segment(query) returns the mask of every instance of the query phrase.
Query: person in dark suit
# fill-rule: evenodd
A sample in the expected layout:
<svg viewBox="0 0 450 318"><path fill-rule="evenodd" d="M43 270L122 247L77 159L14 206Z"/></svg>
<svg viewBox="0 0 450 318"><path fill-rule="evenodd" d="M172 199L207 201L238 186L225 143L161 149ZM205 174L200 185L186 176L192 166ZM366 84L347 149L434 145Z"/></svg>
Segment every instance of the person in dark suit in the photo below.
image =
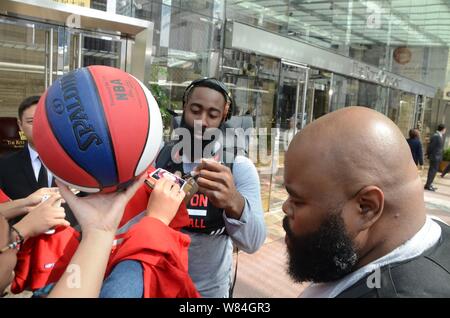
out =
<svg viewBox="0 0 450 318"><path fill-rule="evenodd" d="M53 182L53 176L40 161L38 153L35 151L32 137L33 119L40 96L30 96L23 100L19 106L18 113L18 123L19 127L27 139L27 143L22 150L11 155L0 159L0 187L7 196L13 200L24 198L41 188L51 187ZM22 217L12 219L13 224L18 222Z"/></svg>
<svg viewBox="0 0 450 318"><path fill-rule="evenodd" d="M409 132L409 137L407 141L411 150L412 156L414 161L417 166L423 166L423 154L421 142L419 136L419 131L416 129L410 129Z"/></svg>
<svg viewBox="0 0 450 318"><path fill-rule="evenodd" d="M435 191L437 188L433 187L432 184L439 167L439 165L442 159L443 154L444 136L446 132L446 128L444 124L439 124L437 130L431 138L430 142L427 148L427 152L426 154L430 162L427 180L424 189L431 191Z"/></svg>
<svg viewBox="0 0 450 318"><path fill-rule="evenodd" d="M26 197L40 188L51 186L53 178L51 174L42 164L37 153L34 148L32 136L33 118L40 96L31 96L22 101L19 107L18 112L19 117L18 122L19 127L27 139L27 143L24 148L20 151L11 155L1 159L0 164L0 185L5 194L10 198L14 200Z"/></svg>

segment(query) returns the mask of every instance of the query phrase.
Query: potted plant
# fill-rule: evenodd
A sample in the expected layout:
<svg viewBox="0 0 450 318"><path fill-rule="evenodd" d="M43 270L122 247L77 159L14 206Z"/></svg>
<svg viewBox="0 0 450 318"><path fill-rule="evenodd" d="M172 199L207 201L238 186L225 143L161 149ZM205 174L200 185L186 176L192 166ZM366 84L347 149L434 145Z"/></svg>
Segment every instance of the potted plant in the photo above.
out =
<svg viewBox="0 0 450 318"><path fill-rule="evenodd" d="M443 158L440 164L439 168L439 172L441 172L446 168L449 163L450 165L450 147L448 148L446 148L443 153Z"/></svg>
<svg viewBox="0 0 450 318"><path fill-rule="evenodd" d="M164 124L170 123L170 113L166 109L171 108L171 104L170 99L167 94L162 88L162 87L156 84L152 84L151 86L150 84L150 90L152 94L157 102L160 109L161 114L162 118Z"/></svg>

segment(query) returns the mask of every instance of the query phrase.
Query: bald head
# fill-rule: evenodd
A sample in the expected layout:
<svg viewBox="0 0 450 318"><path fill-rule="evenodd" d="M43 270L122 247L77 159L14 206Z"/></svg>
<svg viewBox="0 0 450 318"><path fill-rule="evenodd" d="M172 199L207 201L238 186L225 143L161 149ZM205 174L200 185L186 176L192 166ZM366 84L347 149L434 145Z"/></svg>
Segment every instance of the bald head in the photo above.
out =
<svg viewBox="0 0 450 318"><path fill-rule="evenodd" d="M328 114L313 122L295 136L289 148L288 156L297 158L294 162L300 157L313 165L311 168L333 178L333 180L347 191L352 192L362 186L370 184L378 185L383 189L390 192L400 188L404 185L418 180L417 169L412 159L411 152L405 139L398 127L387 117L373 110L363 107L349 107Z"/></svg>
<svg viewBox="0 0 450 318"><path fill-rule="evenodd" d="M287 215L285 222L285 228L291 237L313 237L335 233L327 241L339 241L347 250L331 245L326 253L331 260L341 254L358 256L347 258L347 268L364 265L400 245L413 236L425 222L425 210L423 196L423 186L412 158L409 146L400 130L390 119L380 113L365 107L349 107L328 114L313 122L295 136L290 145L285 157L285 186L290 196L283 206L283 210ZM339 273L332 261L324 272ZM317 263L310 268L317 268ZM357 259L357 264L352 262ZM317 240L323 242L323 238Z"/></svg>

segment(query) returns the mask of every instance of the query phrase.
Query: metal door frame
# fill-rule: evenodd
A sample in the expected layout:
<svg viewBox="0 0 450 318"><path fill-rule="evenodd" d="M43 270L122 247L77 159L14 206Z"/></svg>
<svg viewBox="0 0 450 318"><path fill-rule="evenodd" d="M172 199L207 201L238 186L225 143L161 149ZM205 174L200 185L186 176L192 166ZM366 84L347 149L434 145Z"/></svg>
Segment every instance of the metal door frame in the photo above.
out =
<svg viewBox="0 0 450 318"><path fill-rule="evenodd" d="M109 1L107 11L104 11L56 2L51 0L2 0L2 8L0 8L0 13L9 18L14 19L23 19L28 20L32 19L34 23L43 23L56 26L58 25L70 32L95 32L108 34L108 36L114 36L120 34L125 41L122 47L125 48L123 59L127 63L119 66L136 77L147 85L150 78L151 58L153 47L153 35L154 23L150 21L139 19L114 13L114 1ZM59 46L58 50L58 71L68 72L67 67L68 63L64 56L59 56L60 52L67 53L67 47ZM71 41L66 33L65 42ZM78 23L71 23L72 19Z"/></svg>
<svg viewBox="0 0 450 318"><path fill-rule="evenodd" d="M309 72L310 68L307 65L294 62L285 59L281 59L280 70L279 85L283 85L281 84L282 79L283 65L292 66L300 70L304 71L305 76L305 80L303 84L303 92L300 92L301 88L301 81L300 77L302 72L299 72L297 79L296 99L295 104L296 102L295 109L294 132L295 134L298 131L297 126L298 121L299 103L300 94L302 94L301 117L301 129L305 128L304 127L304 122L303 120L306 108L307 87L309 80Z"/></svg>
<svg viewBox="0 0 450 318"><path fill-rule="evenodd" d="M53 82L55 74L57 76L62 70L61 57L64 53L63 47L61 45L61 32L65 27L49 23L31 20L26 18L1 15L1 22L25 28L30 28L31 26L34 30L38 29L44 32L44 41L41 43L44 47L44 62L42 66L38 65L30 65L34 71L43 71L44 77L44 86L46 90ZM55 53L54 46L55 40L57 44L56 59L54 55ZM25 66L28 64L20 63Z"/></svg>
<svg viewBox="0 0 450 318"><path fill-rule="evenodd" d="M108 33L104 33L99 31L78 29L69 28L65 28L66 36L66 44L70 51L64 59L64 69L69 71L83 66L82 58L83 56L83 40L85 37L96 38L105 40L105 37L108 37L108 40L115 42L121 42L121 46L119 54L120 56L120 63L118 66L121 70L129 72L131 60L130 62L129 45L129 38L118 35L113 35ZM72 54L74 60L69 59Z"/></svg>
<svg viewBox="0 0 450 318"><path fill-rule="evenodd" d="M283 83L284 78L283 74L284 70L284 65L295 67L297 70L295 105L294 134L296 134L298 130L297 128L299 108L299 99L301 94L302 98L301 129L304 129L303 120L305 111L307 87L308 83L309 73L309 66L301 64L282 59L280 64L280 68L278 80L278 92ZM280 146L279 139L279 129L277 129L277 134L272 145L272 153L271 157L272 172L273 170L273 165L278 164L278 160L275 160L275 155L279 154L278 150ZM268 204L269 212L271 207L272 189L274 174L271 172L269 186ZM280 106L280 100L277 96L276 104L277 110L274 114L277 114ZM305 82L301 81L303 76L304 73ZM301 92L301 87L299 86L303 84L303 92ZM278 118L275 118L275 123L277 123Z"/></svg>

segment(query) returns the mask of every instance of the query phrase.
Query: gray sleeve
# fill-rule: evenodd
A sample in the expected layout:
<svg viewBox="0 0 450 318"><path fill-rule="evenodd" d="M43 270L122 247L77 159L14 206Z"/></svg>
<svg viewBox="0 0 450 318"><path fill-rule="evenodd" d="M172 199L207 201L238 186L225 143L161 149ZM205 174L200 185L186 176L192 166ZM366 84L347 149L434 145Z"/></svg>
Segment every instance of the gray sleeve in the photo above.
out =
<svg viewBox="0 0 450 318"><path fill-rule="evenodd" d="M244 197L245 203L244 209L240 219L227 218L224 211L223 215L225 222L225 226L228 234L232 239L238 248L248 253L253 253L257 251L265 241L266 235L266 231L260 191L260 186L259 177L255 166L247 157L237 157L233 167L233 176L236 187L239 193Z"/></svg>

